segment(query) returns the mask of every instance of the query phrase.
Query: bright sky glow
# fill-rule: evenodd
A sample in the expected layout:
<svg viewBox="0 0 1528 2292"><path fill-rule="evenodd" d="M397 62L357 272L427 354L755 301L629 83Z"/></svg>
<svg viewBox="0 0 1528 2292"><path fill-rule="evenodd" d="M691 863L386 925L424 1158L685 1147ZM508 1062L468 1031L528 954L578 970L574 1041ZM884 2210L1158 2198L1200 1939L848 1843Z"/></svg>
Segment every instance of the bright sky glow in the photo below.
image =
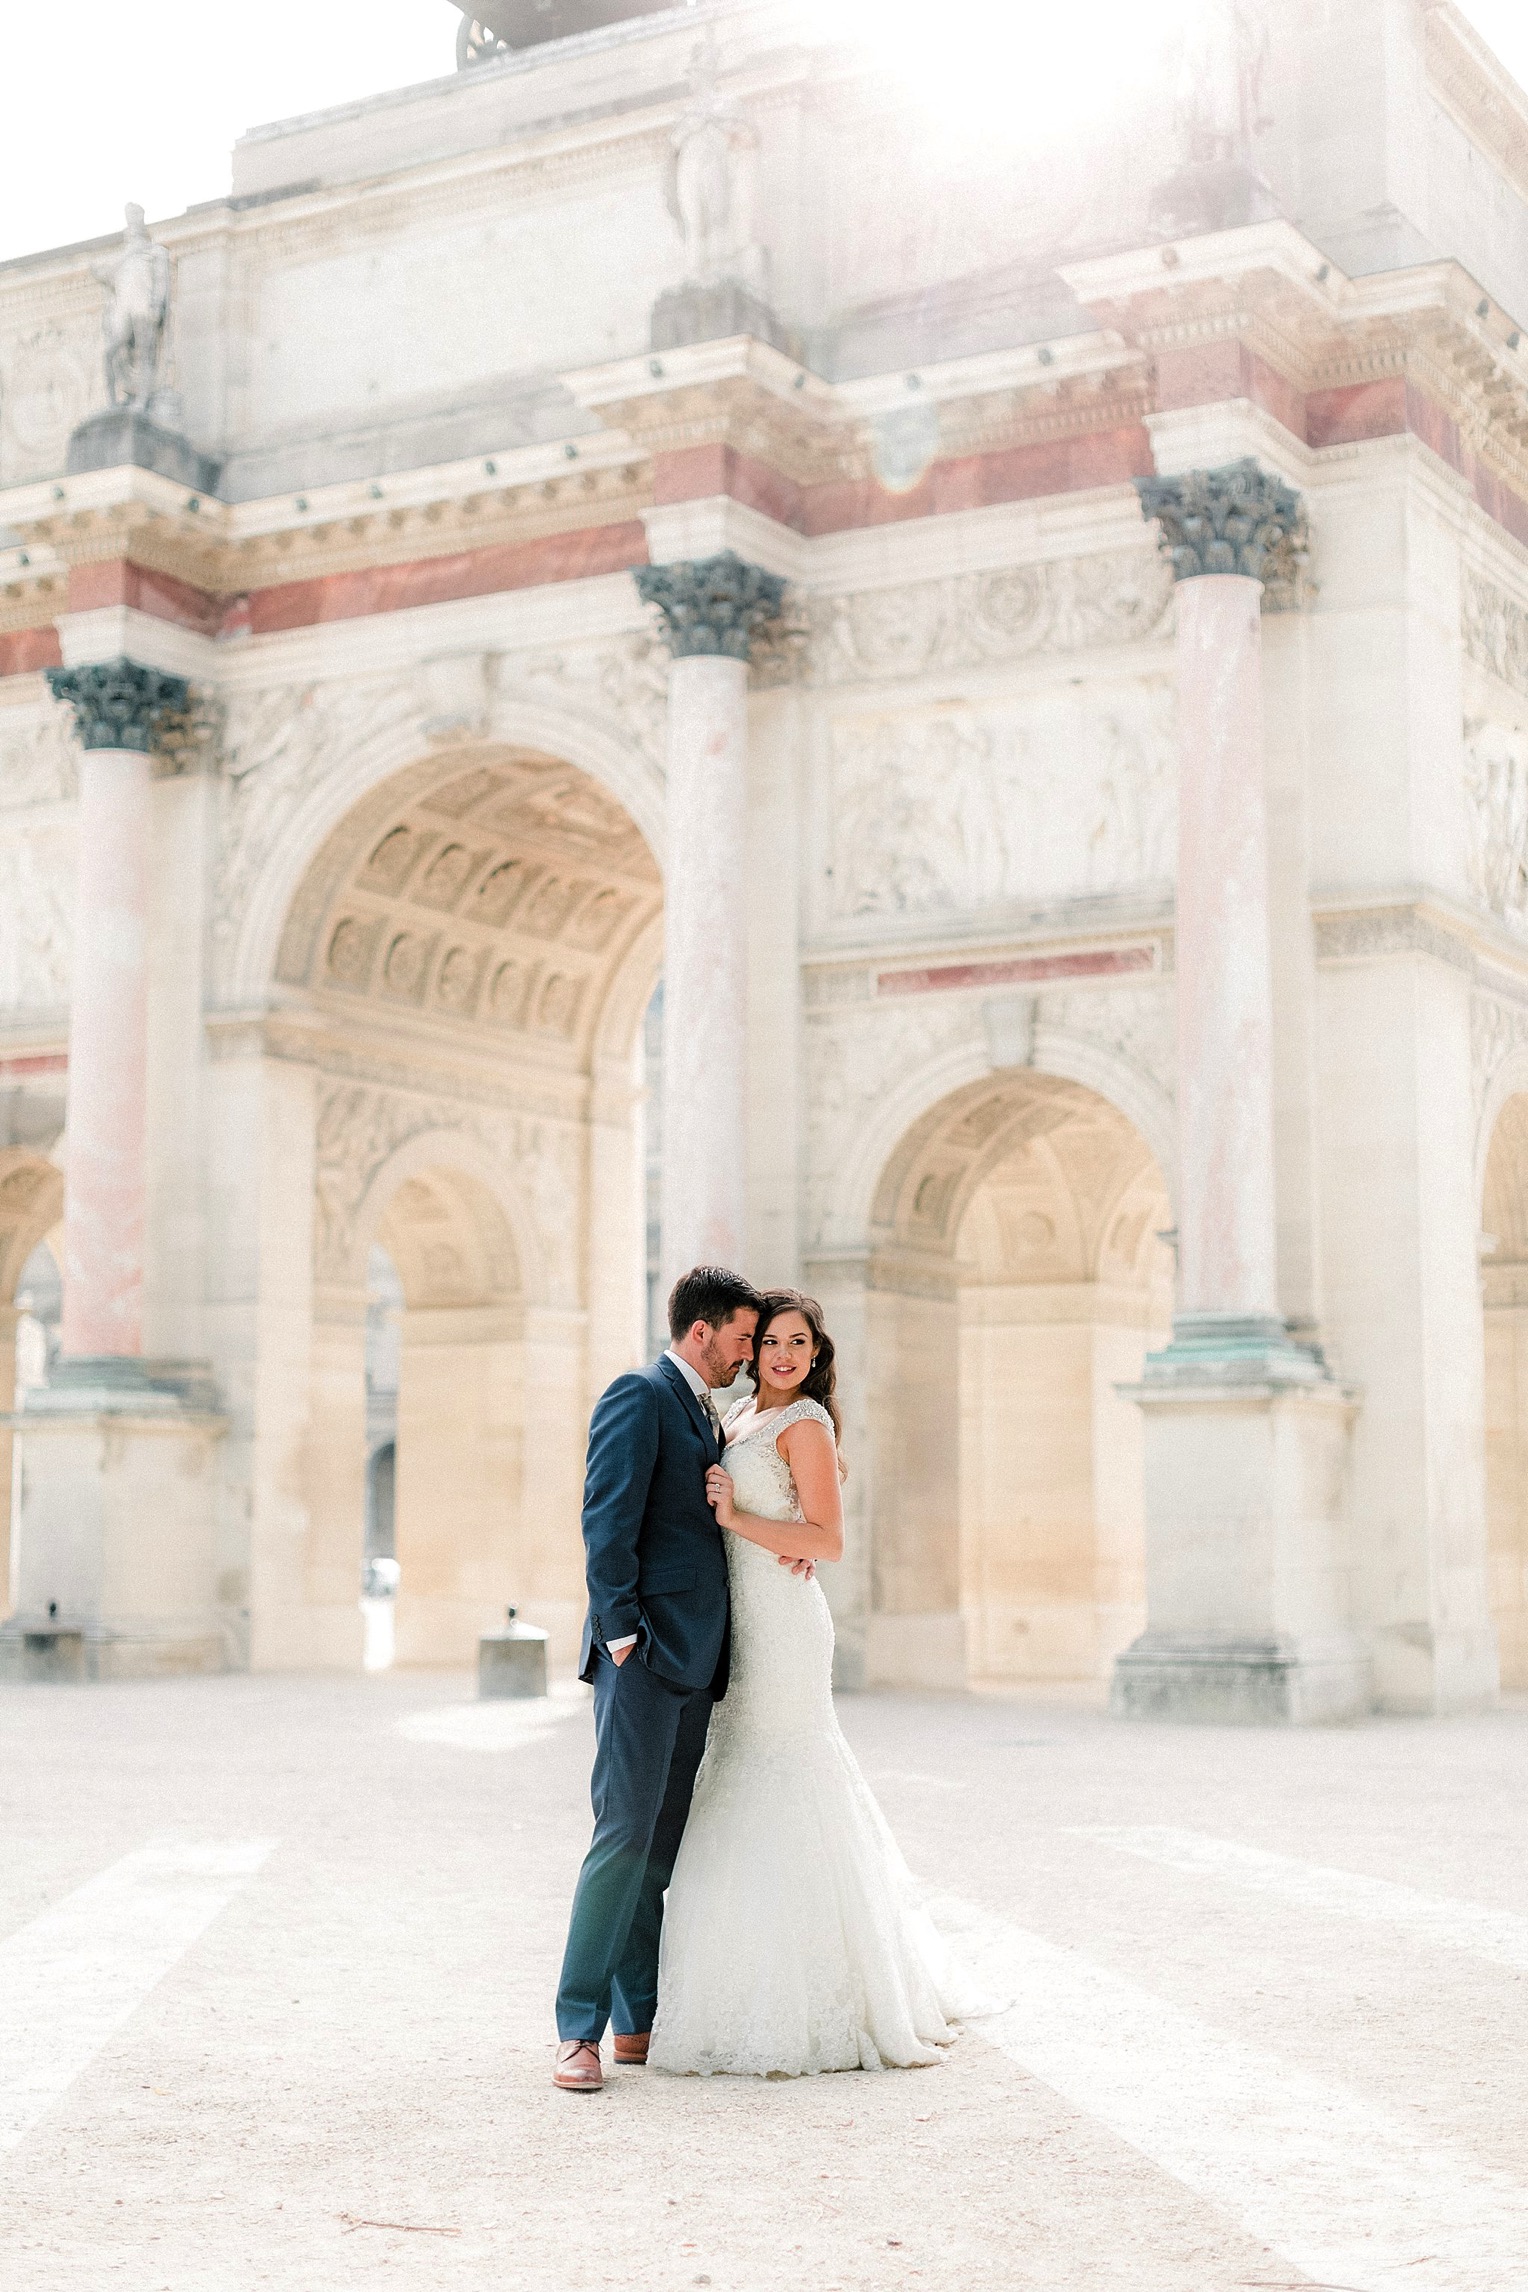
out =
<svg viewBox="0 0 1528 2292"><path fill-rule="evenodd" d="M115 231L128 198L143 203L152 222L227 193L231 144L246 127L452 73L457 13L447 0L4 0L0 8L0 259ZM937 0L807 0L819 22L836 13L848 32L864 34L929 102L931 121L971 133L1051 140L1103 113L1170 35L1185 0ZM1528 7L1523 0L1466 0L1465 12L1520 82L1528 86Z"/></svg>
<svg viewBox="0 0 1528 2292"><path fill-rule="evenodd" d="M1164 54L1197 0L1017 0L942 0L932 13L925 0L817 0L816 20L874 53L924 108L933 138L968 147L971 142L1047 144L1109 116L1134 83L1157 78Z"/></svg>

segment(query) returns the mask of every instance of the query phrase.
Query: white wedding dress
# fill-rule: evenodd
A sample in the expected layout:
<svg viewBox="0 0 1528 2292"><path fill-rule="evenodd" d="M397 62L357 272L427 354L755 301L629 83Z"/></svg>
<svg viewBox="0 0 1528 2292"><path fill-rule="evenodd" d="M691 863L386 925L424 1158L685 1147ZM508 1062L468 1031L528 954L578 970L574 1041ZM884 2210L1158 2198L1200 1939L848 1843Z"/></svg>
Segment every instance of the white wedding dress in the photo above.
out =
<svg viewBox="0 0 1528 2292"><path fill-rule="evenodd" d="M831 1695L832 1623L821 1584L793 1576L774 1554L727 1532L732 1621L730 1685L714 1710L690 1814L666 1899L650 2064L671 2073L785 2075L930 2064L952 2037L953 2005L940 1938L917 1904L908 1870L838 1724ZM801 1519L793 1479L776 1443L780 1431L805 1417L832 1424L816 1402L801 1399L740 1428L724 1453L739 1509L770 1520ZM728 1415L728 1434L750 1403Z"/></svg>

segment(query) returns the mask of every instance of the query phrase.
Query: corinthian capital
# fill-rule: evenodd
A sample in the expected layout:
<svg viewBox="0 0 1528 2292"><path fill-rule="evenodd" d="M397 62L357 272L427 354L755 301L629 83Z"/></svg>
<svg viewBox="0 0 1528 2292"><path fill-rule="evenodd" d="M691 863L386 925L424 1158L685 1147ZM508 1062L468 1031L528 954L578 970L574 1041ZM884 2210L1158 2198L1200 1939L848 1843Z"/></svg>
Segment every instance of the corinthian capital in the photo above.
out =
<svg viewBox="0 0 1528 2292"><path fill-rule="evenodd" d="M1145 517L1159 522L1159 544L1179 581L1209 575L1244 575L1271 587L1290 587L1304 543L1304 512L1300 495L1249 458L1220 468L1134 480Z"/></svg>
<svg viewBox="0 0 1528 2292"><path fill-rule="evenodd" d="M675 659L706 654L748 661L754 638L781 613L785 581L726 551L711 558L636 569L633 576L642 599L661 613L669 649Z"/></svg>
<svg viewBox="0 0 1528 2292"><path fill-rule="evenodd" d="M143 666L124 657L112 661L69 668L51 668L45 672L52 695L71 706L80 743L87 750L112 749L151 753L165 720L186 711L190 691L186 678Z"/></svg>

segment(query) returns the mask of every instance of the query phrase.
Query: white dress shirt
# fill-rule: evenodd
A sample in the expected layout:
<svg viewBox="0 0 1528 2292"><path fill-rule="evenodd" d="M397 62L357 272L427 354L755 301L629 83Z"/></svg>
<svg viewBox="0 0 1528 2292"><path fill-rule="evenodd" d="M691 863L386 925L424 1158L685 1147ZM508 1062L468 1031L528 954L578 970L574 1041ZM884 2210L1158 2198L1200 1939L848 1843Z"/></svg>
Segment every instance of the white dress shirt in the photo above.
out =
<svg viewBox="0 0 1528 2292"><path fill-rule="evenodd" d="M693 1366L671 1347L666 1350L665 1357L673 1361L708 1415L715 1417L715 1408L711 1398L711 1388ZM607 1641L607 1651L613 1655L618 1654L636 1644L637 1634L631 1634Z"/></svg>

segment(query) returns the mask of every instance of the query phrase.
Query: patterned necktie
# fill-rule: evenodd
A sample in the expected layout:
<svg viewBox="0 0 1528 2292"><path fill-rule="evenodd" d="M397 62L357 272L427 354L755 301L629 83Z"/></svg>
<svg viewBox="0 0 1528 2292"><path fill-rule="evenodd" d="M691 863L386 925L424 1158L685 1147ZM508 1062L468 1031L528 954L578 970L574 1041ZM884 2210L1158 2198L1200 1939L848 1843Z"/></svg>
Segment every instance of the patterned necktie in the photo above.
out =
<svg viewBox="0 0 1528 2292"><path fill-rule="evenodd" d="M702 1397L702 1402L718 1451L721 1447L723 1438L721 1422L709 1389Z"/></svg>

